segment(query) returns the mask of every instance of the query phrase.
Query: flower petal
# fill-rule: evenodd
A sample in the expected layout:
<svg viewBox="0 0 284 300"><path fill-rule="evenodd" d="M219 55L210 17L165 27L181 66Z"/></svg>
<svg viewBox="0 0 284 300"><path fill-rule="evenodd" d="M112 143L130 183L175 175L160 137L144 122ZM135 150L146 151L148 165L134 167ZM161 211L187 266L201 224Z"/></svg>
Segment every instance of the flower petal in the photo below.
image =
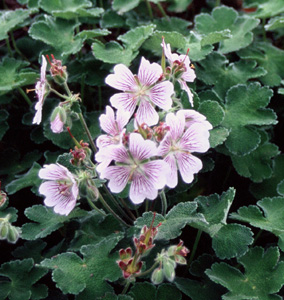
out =
<svg viewBox="0 0 284 300"><path fill-rule="evenodd" d="M169 132L171 133L172 140L174 140L174 141L180 138L182 135L184 131L185 127L185 119L184 115L178 112L175 116L173 113L171 113L167 114L166 119L166 123L170 128Z"/></svg>
<svg viewBox="0 0 284 300"><path fill-rule="evenodd" d="M172 83L168 81L164 81L164 82L159 83L152 87L150 91L150 98L153 103L159 107L165 110L169 110L172 106L172 99L171 97L174 93L174 88Z"/></svg>
<svg viewBox="0 0 284 300"><path fill-rule="evenodd" d="M65 123L61 121L59 113L58 113L53 121L50 123L52 132L55 133L61 133L63 130L64 124Z"/></svg>
<svg viewBox="0 0 284 300"><path fill-rule="evenodd" d="M50 164L48 165L44 165L43 168L39 171L38 175L41 179L52 180L56 180L73 179L73 176L71 172L65 167L59 164Z"/></svg>
<svg viewBox="0 0 284 300"><path fill-rule="evenodd" d="M112 87L122 91L132 91L137 85L134 76L130 70L126 66L122 64L119 64L114 67L114 74L108 75L105 80L106 84L110 85Z"/></svg>
<svg viewBox="0 0 284 300"><path fill-rule="evenodd" d="M120 110L128 112L130 116L132 116L136 107L138 99L136 98L134 94L128 93L116 93L118 94L114 94L110 99L111 105L117 109Z"/></svg>
<svg viewBox="0 0 284 300"><path fill-rule="evenodd" d="M149 64L151 63L143 57L142 56L141 60L138 73L138 78L140 83L144 86L150 86L156 83L163 73L161 66L156 63Z"/></svg>
<svg viewBox="0 0 284 300"><path fill-rule="evenodd" d="M190 127L192 124L197 123L201 123L205 126L207 130L211 130L213 128L211 124L207 121L205 116L194 110L190 109L185 109L187 110L180 110L184 113L185 117L186 127Z"/></svg>
<svg viewBox="0 0 284 300"><path fill-rule="evenodd" d="M151 103L147 100L142 98L139 106L136 113L136 118L139 124L143 124L144 123L148 125L148 126L152 126L157 124L159 120L159 116L157 112Z"/></svg>
<svg viewBox="0 0 284 300"><path fill-rule="evenodd" d="M172 188L176 187L178 182L177 169L177 164L176 159L173 153L172 153L165 157L164 161L168 164L169 168L169 172L167 174L167 183L166 183L168 187Z"/></svg>
<svg viewBox="0 0 284 300"><path fill-rule="evenodd" d="M181 152L177 152L176 155L179 170L182 178L185 183L190 183L192 182L194 178L194 174L199 172L202 168L202 163L200 159L190 154L185 153Z"/></svg>
<svg viewBox="0 0 284 300"><path fill-rule="evenodd" d="M189 100L189 101L192 107L194 106L193 99L193 95L190 89L187 85L187 84L183 79L179 79L178 81L182 89L185 90L186 94L187 93Z"/></svg>
<svg viewBox="0 0 284 300"><path fill-rule="evenodd" d="M128 183L130 174L130 168L126 166L109 166L101 173L100 177L103 178L109 179L108 187L110 188L111 192L118 193L122 191Z"/></svg>
<svg viewBox="0 0 284 300"><path fill-rule="evenodd" d="M129 137L129 150L133 158L137 161L142 161L156 155L157 151L156 144L152 141L148 140L144 140L142 136L138 133L131 133Z"/></svg>

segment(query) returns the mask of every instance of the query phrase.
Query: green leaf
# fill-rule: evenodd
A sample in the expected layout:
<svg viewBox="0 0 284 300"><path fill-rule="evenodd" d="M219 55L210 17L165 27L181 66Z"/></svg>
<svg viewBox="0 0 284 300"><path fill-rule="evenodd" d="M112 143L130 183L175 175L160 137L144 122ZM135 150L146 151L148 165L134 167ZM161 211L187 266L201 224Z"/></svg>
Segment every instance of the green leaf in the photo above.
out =
<svg viewBox="0 0 284 300"><path fill-rule="evenodd" d="M221 287L210 280L208 278L206 281L202 282L185 278L176 277L174 281L174 283L179 290L183 292L186 296L190 297L190 299L195 300L220 300L223 293L223 291Z"/></svg>
<svg viewBox="0 0 284 300"><path fill-rule="evenodd" d="M261 82L265 85L274 86L278 86L284 77L284 63L283 65L284 57L284 51L278 48L273 46L272 44L263 42L259 42L254 44L249 47L238 52L238 55L243 59L252 59L257 61L258 65L262 67L267 71L267 75L260 78Z"/></svg>
<svg viewBox="0 0 284 300"><path fill-rule="evenodd" d="M104 36L106 36L110 34L111 32L109 30L105 29L94 29L92 30L84 30L79 33L78 33L76 37L79 37L83 39L81 40L89 39L93 39L97 37Z"/></svg>
<svg viewBox="0 0 284 300"><path fill-rule="evenodd" d="M24 171L31 167L35 161L37 161L41 158L42 154L39 151L35 150L32 152L27 153L24 157L21 158L19 152L13 149L6 149L1 153L0 160L1 169L0 170L0 175L7 174L11 176L13 176L13 175Z"/></svg>
<svg viewBox="0 0 284 300"><path fill-rule="evenodd" d="M191 31L187 39L187 42L185 48L184 46L185 53L188 48L189 50L189 56L192 61L199 61L203 59L214 50L212 45L208 45L202 46L201 44L203 37L202 35L197 33L193 31Z"/></svg>
<svg viewBox="0 0 284 300"><path fill-rule="evenodd" d="M181 34L175 31L168 32L166 31L160 31L156 30L150 38L143 44L143 48L152 52L160 56L162 55L162 47L161 45L162 41L162 37L164 37L166 44L170 43L173 52L176 49L185 49L186 47L186 38ZM185 52L183 53L186 53L186 49Z"/></svg>
<svg viewBox="0 0 284 300"><path fill-rule="evenodd" d="M264 26L267 31L272 31L279 28L283 28L284 26L284 16L280 16L272 18L271 18L268 23Z"/></svg>
<svg viewBox="0 0 284 300"><path fill-rule="evenodd" d="M174 31L179 33L183 35L185 35L188 30L188 28L192 23L184 19L176 17L166 17L168 18L163 17L165 18L154 19L153 22L156 26L156 30L159 31L168 31L166 32Z"/></svg>
<svg viewBox="0 0 284 300"><path fill-rule="evenodd" d="M208 196L199 196L193 201L199 205L197 211L205 217L207 224L190 224L194 227L208 233L212 238L212 245L217 256L222 259L226 258L228 259L234 257L243 255L248 250L248 246L253 242L251 229L237 224L226 224L229 210L234 198L235 191L232 187L227 192L223 192L221 196L215 194Z"/></svg>
<svg viewBox="0 0 284 300"><path fill-rule="evenodd" d="M122 236L118 234L109 238L107 238L95 245L87 245L82 247L80 251L83 256L83 258L72 252L63 253L56 256L51 259L46 259L40 264L51 269L52 269L52 276L53 280L62 291L64 294L68 293L77 295L76 299L79 300L95 299L102 296L107 292L112 292L112 287L104 280L112 281L116 280L122 275L120 269L117 265L116 261L118 258L118 252L109 255L110 251L114 248Z"/></svg>
<svg viewBox="0 0 284 300"><path fill-rule="evenodd" d="M284 196L284 180L282 180L277 186L277 192L282 196Z"/></svg>
<svg viewBox="0 0 284 300"><path fill-rule="evenodd" d="M41 262L43 257L41 253L43 250L47 245L47 243L42 241L43 240L37 240L35 241L31 241L25 242L25 244L24 245L17 248L12 252L13 256L20 259L28 258L32 258L36 264Z"/></svg>
<svg viewBox="0 0 284 300"><path fill-rule="evenodd" d="M279 195L277 189L279 183L283 180L284 176L284 155L282 154L281 154L274 159L273 164L273 173L271 177L269 179L265 180L261 183L255 183L251 184L250 189L251 193L258 199L260 199L266 197L272 197L277 196Z"/></svg>
<svg viewBox="0 0 284 300"><path fill-rule="evenodd" d="M126 48L130 49L133 51L137 51L141 46L153 33L156 26L152 24L150 25L137 27L133 29L130 30L124 34L119 36L117 39L121 41L122 41Z"/></svg>
<svg viewBox="0 0 284 300"><path fill-rule="evenodd" d="M83 45L84 39L74 36L74 29L80 24L73 21L69 21L62 19L55 19L50 16L45 15L45 20L36 21L32 25L29 30L29 34L33 39L40 40L47 44L51 46L58 51L63 55L75 54L80 51Z"/></svg>
<svg viewBox="0 0 284 300"><path fill-rule="evenodd" d="M257 1L253 1L253 4L246 7L257 7L257 9L256 11L251 13L252 16L259 18L263 18L263 19L272 17L281 13L284 12L284 1L282 0L275 0L263 1L259 1L255 0Z"/></svg>
<svg viewBox="0 0 284 300"><path fill-rule="evenodd" d="M104 10L101 8L86 9L92 7L92 2L85 0L41 0L40 3L40 7L47 12L52 15L58 17L66 19L72 19L80 17L89 17L91 16L96 17L100 16L103 12Z"/></svg>
<svg viewBox="0 0 284 300"><path fill-rule="evenodd" d="M129 66L131 62L138 54L138 52L135 53L130 49L125 48L121 46L118 42L114 41L109 42L105 44L102 43L98 41L95 41L92 45L93 55L94 55L96 59L100 60L106 63L115 64L122 63L128 66Z"/></svg>
<svg viewBox="0 0 284 300"><path fill-rule="evenodd" d="M100 24L102 28L120 28L124 26L125 22L123 17L119 15L115 12L114 11L109 9L105 11L100 21Z"/></svg>
<svg viewBox="0 0 284 300"><path fill-rule="evenodd" d="M212 34L214 43L220 40L219 51L222 53L228 53L233 52L246 47L252 42L253 38L253 34L251 31L259 24L259 20L246 16L241 18L234 9L223 6L219 6L221 7L214 8L211 15L203 13L200 14L195 17L195 28L198 34L202 34L204 38L208 35L207 39L210 40Z"/></svg>
<svg viewBox="0 0 284 300"><path fill-rule="evenodd" d="M28 69L23 68L29 65L27 62L16 60L12 58L5 57L2 61L0 65L0 95L1 95L3 91L4 93L19 87L24 86L29 84L33 84L38 76L38 74L34 72L32 72Z"/></svg>
<svg viewBox="0 0 284 300"><path fill-rule="evenodd" d="M187 8L192 2L192 0L171 0L170 3L171 3L167 9L169 11L179 13L184 12Z"/></svg>
<svg viewBox="0 0 284 300"><path fill-rule="evenodd" d="M205 115L207 119L212 125L214 127L220 125L224 118L225 113L223 109L218 103L219 102L215 101L207 100L208 101L204 101L199 105L198 110L201 114Z"/></svg>
<svg viewBox="0 0 284 300"><path fill-rule="evenodd" d="M236 213L232 213L230 217L239 221L246 222L255 227L271 232L280 238L279 245L282 251L284 248L284 223L283 219L284 201L284 197L275 197L273 198L265 198L257 202L258 206L254 205L251 205L247 207L241 207ZM261 212L260 207L262 210Z"/></svg>
<svg viewBox="0 0 284 300"><path fill-rule="evenodd" d="M113 216L109 215L105 217L98 213L90 213L86 217L81 219L80 227L75 233L74 239L71 241L69 249L74 251L78 251L83 245L90 244L95 244L101 241L106 237L117 234L114 232L118 232L120 228L120 224Z"/></svg>
<svg viewBox="0 0 284 300"><path fill-rule="evenodd" d="M2 10L0 13L0 40L6 39L8 36L8 32L16 28L21 23L28 18L30 14L30 10L19 9L15 9L17 10L12 10L8 11Z"/></svg>
<svg viewBox="0 0 284 300"><path fill-rule="evenodd" d="M279 154L278 147L274 144L267 142L260 145L257 149L253 151L249 154L244 156L238 156L231 154L231 157L234 167L238 173L242 176L249 178L254 182L262 182L263 180L271 177L273 173L272 166L272 158Z"/></svg>
<svg viewBox="0 0 284 300"><path fill-rule="evenodd" d="M214 52L209 55L204 60L200 61L196 69L197 78L199 78L208 85L214 85L214 91L218 94L220 98L224 99L228 90L233 86L237 84L244 84L251 79L256 78L263 76L267 74L266 70L261 67L256 67L257 64L256 61L249 61L241 60L237 62L228 64L229 62L225 56L216 52Z"/></svg>
<svg viewBox="0 0 284 300"><path fill-rule="evenodd" d="M132 10L133 8L137 7L140 1L141 0L129 0L126 2L123 0L115 0L112 2L112 6L113 10L117 11L119 15L120 14L123 14L128 11Z"/></svg>
<svg viewBox="0 0 284 300"><path fill-rule="evenodd" d="M225 108L226 113L223 121L221 125L229 130L230 134L225 142L226 146L230 152L236 155L247 155L258 147L261 140L261 136L257 128L251 125L268 125L277 123L275 113L270 109L265 108L269 103L273 91L266 87L261 87L259 83L255 82L248 85L237 85L233 87L228 91L226 99Z"/></svg>
<svg viewBox="0 0 284 300"><path fill-rule="evenodd" d="M206 226L207 223L202 214L196 212L197 207L197 203L188 202L180 203L173 207L167 214L165 218L161 214L156 214L154 225L156 227L159 223L163 224L159 227L158 233L155 239L160 240L166 240L173 239L177 237L181 234L181 229L185 227L188 224L194 223ZM150 226L153 218L153 212L145 212L142 217L138 218L135 222L135 226L140 229L145 225Z"/></svg>
<svg viewBox="0 0 284 300"><path fill-rule="evenodd" d="M260 299L275 300L280 298L273 294L278 292L284 283L284 262L279 262L279 256L280 256L278 248L274 247L268 248L265 253L262 247L256 247L249 250L245 255L238 259L238 261L245 269L244 273L237 269L223 262L214 264L211 269L207 270L206 273L211 280L226 287L229 291L226 295L223 296L223 299L229 300Z"/></svg>
<svg viewBox="0 0 284 300"><path fill-rule="evenodd" d="M9 222L12 223L17 221L18 216L17 214L18 210L16 208L12 207L9 207L3 210L0 210L0 218L5 218L9 213L10 217Z"/></svg>
<svg viewBox="0 0 284 300"><path fill-rule="evenodd" d="M0 271L0 275L4 276L9 278L9 281L0 281L0 299L19 300L29 300L32 294L31 289L35 283L47 273L47 270L41 267L35 266L33 260L30 258L21 261L19 260L12 261L2 264ZM47 295L47 288L45 287L43 291L37 299L44 299ZM34 285L35 289L38 285Z"/></svg>
<svg viewBox="0 0 284 300"><path fill-rule="evenodd" d="M225 140L226 140L229 135L229 130L223 127L219 127L215 128L214 127L211 131L210 129L210 135L209 140L211 149L212 148L214 148L219 145L223 144Z"/></svg>
<svg viewBox="0 0 284 300"><path fill-rule="evenodd" d="M112 293L108 293L110 292L107 293L102 297L97 298L97 300L133 300L133 298L127 295L119 295L117 296L116 294Z"/></svg>
<svg viewBox="0 0 284 300"><path fill-rule="evenodd" d="M17 176L17 179L14 180L7 185L6 185L5 189L6 191L9 195L13 194L22 189L31 186L38 186L42 182L41 181L38 176L38 173L41 168L41 167L38 163L34 162L34 163L29 171L25 174Z"/></svg>
<svg viewBox="0 0 284 300"><path fill-rule="evenodd" d="M27 223L23 225L22 230L22 238L28 240L33 240L46 237L54 231L62 227L64 223L70 221L71 219L85 216L87 213L86 211L78 209L79 208L75 209L67 216L54 213L52 208L48 208L44 206L40 205L35 205L30 207L25 210L25 214L29 220L36 222L34 223Z"/></svg>

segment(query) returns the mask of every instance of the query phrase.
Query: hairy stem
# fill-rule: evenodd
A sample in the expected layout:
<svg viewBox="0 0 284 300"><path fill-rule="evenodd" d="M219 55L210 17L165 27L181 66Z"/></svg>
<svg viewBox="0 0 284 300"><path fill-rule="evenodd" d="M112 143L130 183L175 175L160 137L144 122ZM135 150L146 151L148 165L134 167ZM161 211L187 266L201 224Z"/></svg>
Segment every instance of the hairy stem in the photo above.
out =
<svg viewBox="0 0 284 300"><path fill-rule="evenodd" d="M148 0L145 0L149 15L151 20L153 20L153 14L152 10L151 5Z"/></svg>
<svg viewBox="0 0 284 300"><path fill-rule="evenodd" d="M23 90L22 88L18 87L17 89L18 91L23 97L29 106L32 106L32 102L31 101L24 91Z"/></svg>
<svg viewBox="0 0 284 300"><path fill-rule="evenodd" d="M160 193L161 202L162 208L162 215L164 216L166 215L167 207L167 199L164 191L163 189Z"/></svg>
<svg viewBox="0 0 284 300"><path fill-rule="evenodd" d="M188 266L190 265L195 255L197 249L198 243L199 243L202 232L203 231L199 229L197 233L196 237L191 253L190 257L188 261Z"/></svg>

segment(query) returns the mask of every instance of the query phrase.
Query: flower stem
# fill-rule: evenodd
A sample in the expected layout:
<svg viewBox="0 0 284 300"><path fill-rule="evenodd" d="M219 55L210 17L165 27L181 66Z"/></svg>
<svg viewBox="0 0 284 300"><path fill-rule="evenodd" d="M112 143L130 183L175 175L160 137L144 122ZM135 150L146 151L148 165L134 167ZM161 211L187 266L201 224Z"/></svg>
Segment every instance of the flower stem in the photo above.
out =
<svg viewBox="0 0 284 300"><path fill-rule="evenodd" d="M153 14L152 10L151 5L148 0L145 0L149 15L151 20L153 20Z"/></svg>
<svg viewBox="0 0 284 300"><path fill-rule="evenodd" d="M262 18L262 22L261 26L262 24L262 29L263 41L266 41L266 33L265 29L266 19L264 18Z"/></svg>
<svg viewBox="0 0 284 300"><path fill-rule="evenodd" d="M220 0L216 0L215 7L216 7L220 6L221 2Z"/></svg>
<svg viewBox="0 0 284 300"><path fill-rule="evenodd" d="M84 118L82 113L78 113L79 118L84 129L88 137L90 144L91 147L94 153L98 152L97 151L97 149L95 145L90 132Z"/></svg>
<svg viewBox="0 0 284 300"><path fill-rule="evenodd" d="M106 202L100 193L99 194L99 199L103 205L106 209L107 210L122 224L125 226L130 227L130 225L129 225L116 214Z"/></svg>
<svg viewBox="0 0 284 300"><path fill-rule="evenodd" d="M121 294L125 294L127 291L129 287L131 282L128 280L127 280L126 284Z"/></svg>
<svg viewBox="0 0 284 300"><path fill-rule="evenodd" d="M73 96L72 95L71 91L70 90L66 81L63 83L63 84L66 91L69 97Z"/></svg>
<svg viewBox="0 0 284 300"><path fill-rule="evenodd" d="M94 204L91 200L91 198L90 200L88 196L87 198L88 204L89 204L91 208L92 208L105 217L107 216L107 215L94 205Z"/></svg>
<svg viewBox="0 0 284 300"><path fill-rule="evenodd" d="M162 14L163 16L164 17L168 19L169 19L169 18L166 13L164 9L160 3L159 1L157 4L157 6Z"/></svg>
<svg viewBox="0 0 284 300"><path fill-rule="evenodd" d="M99 105L99 109L101 112L102 108L102 93L101 88L102 87L98 86L98 91Z"/></svg>
<svg viewBox="0 0 284 300"><path fill-rule="evenodd" d="M166 215L167 207L167 199L164 191L163 189L160 193L160 197L162 201L161 200L162 208L162 215L164 216Z"/></svg>
<svg viewBox="0 0 284 300"><path fill-rule="evenodd" d="M129 208L128 207L124 200L121 198L120 199L120 200L122 204L127 211L129 215L133 220L134 222L136 219L136 218Z"/></svg>
<svg viewBox="0 0 284 300"><path fill-rule="evenodd" d="M264 231L262 229L260 230L259 231L256 235L254 239L254 241L252 245L253 247L256 243L256 242L262 233Z"/></svg>
<svg viewBox="0 0 284 300"><path fill-rule="evenodd" d="M19 49L16 44L13 33L12 31L11 34L10 34L13 47L18 54L24 59L29 62L29 60Z"/></svg>
<svg viewBox="0 0 284 300"><path fill-rule="evenodd" d="M24 91L23 90L22 88L18 87L17 89L18 91L23 97L29 106L32 106L32 102L31 101Z"/></svg>
<svg viewBox="0 0 284 300"><path fill-rule="evenodd" d="M10 37L6 38L6 42L8 50L8 52L11 58L12 56L13 58L13 53L10 45L9 38Z"/></svg>
<svg viewBox="0 0 284 300"><path fill-rule="evenodd" d="M54 89L49 86L49 90L58 96L66 100L69 99L68 97L61 94Z"/></svg>
<svg viewBox="0 0 284 300"><path fill-rule="evenodd" d="M188 266L190 265L193 259L196 252L197 248L202 232L203 231L199 229L197 233L197 235L192 249L190 257L188 261Z"/></svg>
<svg viewBox="0 0 284 300"><path fill-rule="evenodd" d="M160 263L161 262L157 261L152 265L152 267L145 271L144 272L133 275L133 277L141 277L146 275L153 271Z"/></svg>

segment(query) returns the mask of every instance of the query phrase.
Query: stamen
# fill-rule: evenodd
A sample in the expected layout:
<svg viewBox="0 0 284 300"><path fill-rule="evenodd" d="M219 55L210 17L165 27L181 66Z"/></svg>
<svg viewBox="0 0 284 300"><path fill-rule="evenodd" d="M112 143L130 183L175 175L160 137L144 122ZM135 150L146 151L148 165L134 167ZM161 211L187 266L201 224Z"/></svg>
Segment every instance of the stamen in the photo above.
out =
<svg viewBox="0 0 284 300"><path fill-rule="evenodd" d="M48 61L51 66L52 64L50 60L49 55L46 55ZM53 56L53 55L52 54L52 56Z"/></svg>
<svg viewBox="0 0 284 300"><path fill-rule="evenodd" d="M26 93L28 94L30 92L35 91L35 89L26 89Z"/></svg>

